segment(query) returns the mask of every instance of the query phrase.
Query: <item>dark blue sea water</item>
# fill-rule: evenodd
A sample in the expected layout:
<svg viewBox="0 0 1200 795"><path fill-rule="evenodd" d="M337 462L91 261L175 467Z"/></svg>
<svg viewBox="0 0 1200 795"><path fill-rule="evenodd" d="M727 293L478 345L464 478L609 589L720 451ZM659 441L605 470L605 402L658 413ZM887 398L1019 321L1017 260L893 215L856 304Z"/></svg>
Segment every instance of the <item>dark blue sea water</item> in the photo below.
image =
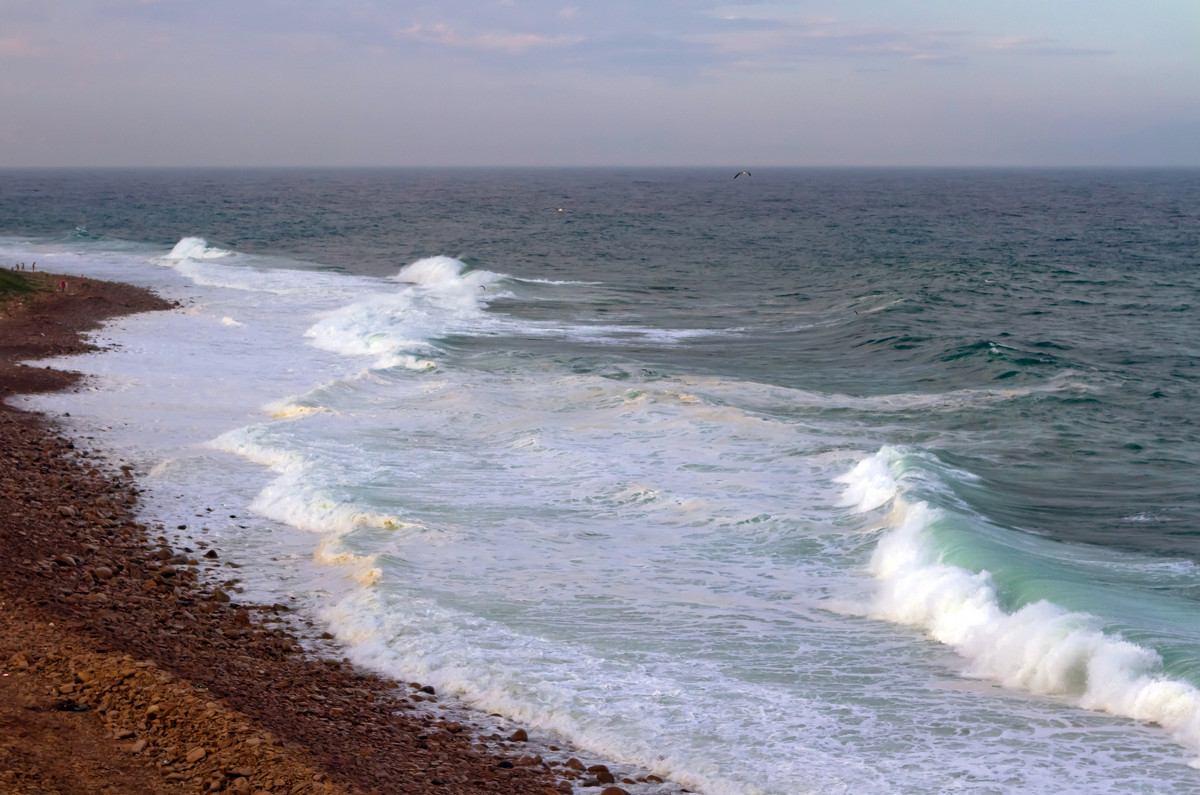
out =
<svg viewBox="0 0 1200 795"><path fill-rule="evenodd" d="M749 179L722 170L0 171L0 261L141 283L185 302L185 310L123 321L108 332L123 351L83 360L99 390L41 401L142 465L154 515L169 527L218 500L253 513L253 524L204 527L209 540L252 557L262 595L293 598L326 623L359 661L397 676L421 678L553 736L706 792L901 791L1195 791L1200 775L1185 763L1200 753L1200 432L1200 171L755 170Z"/></svg>

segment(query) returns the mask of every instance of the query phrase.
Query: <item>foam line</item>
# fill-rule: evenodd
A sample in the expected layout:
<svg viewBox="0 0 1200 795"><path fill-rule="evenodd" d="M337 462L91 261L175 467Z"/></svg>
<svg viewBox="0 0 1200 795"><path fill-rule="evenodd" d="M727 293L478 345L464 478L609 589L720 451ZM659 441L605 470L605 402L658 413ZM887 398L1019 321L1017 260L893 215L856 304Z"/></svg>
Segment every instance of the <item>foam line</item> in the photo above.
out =
<svg viewBox="0 0 1200 795"><path fill-rule="evenodd" d="M338 501L309 484L314 480L309 470L311 465L299 454L275 449L256 440L254 429L238 429L226 433L209 443L210 447L240 456L248 460L269 467L277 477L261 491L250 507L263 516L297 528L326 535L341 536L363 526L393 530L413 527L393 515L367 510Z"/></svg>

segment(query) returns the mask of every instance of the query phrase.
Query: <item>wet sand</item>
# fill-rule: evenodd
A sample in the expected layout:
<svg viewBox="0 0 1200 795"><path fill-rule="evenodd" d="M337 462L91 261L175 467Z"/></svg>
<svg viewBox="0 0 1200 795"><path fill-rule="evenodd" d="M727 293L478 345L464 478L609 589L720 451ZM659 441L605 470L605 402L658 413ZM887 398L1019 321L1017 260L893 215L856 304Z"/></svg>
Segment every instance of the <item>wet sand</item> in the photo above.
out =
<svg viewBox="0 0 1200 795"><path fill-rule="evenodd" d="M344 660L317 657L300 646L297 621L286 606L242 604L229 579L219 583L205 572L237 570L214 549L170 548L167 538L137 521L137 485L119 467L74 446L49 417L0 404L0 774L0 791L15 793L305 792L599 794L636 793L655 783L653 777L612 770L565 749L536 747L518 730L484 736L456 711L439 712L444 699L420 683L397 683L356 669ZM148 291L126 285L37 273L20 274L40 289L23 297L0 292L0 402L15 394L70 388L79 375L18 362L89 350L80 335L111 316L172 308Z"/></svg>

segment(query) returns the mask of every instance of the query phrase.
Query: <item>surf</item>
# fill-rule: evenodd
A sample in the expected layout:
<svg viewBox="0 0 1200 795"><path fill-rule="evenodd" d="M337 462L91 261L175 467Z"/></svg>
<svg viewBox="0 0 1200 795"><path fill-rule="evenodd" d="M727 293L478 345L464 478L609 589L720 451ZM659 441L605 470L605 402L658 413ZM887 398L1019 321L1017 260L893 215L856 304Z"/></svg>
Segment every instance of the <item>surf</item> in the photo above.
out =
<svg viewBox="0 0 1200 795"><path fill-rule="evenodd" d="M844 503L862 514L887 508L880 522L883 528L867 568L877 583L877 591L864 612L871 617L919 628L931 638L954 649L967 662L966 674L1037 694L1061 698L1079 706L1161 726L1193 754L1200 754L1200 692L1195 683L1168 675L1162 655L1153 648L1129 641L1110 618L1064 607L1047 599L1025 600L1013 589L1005 589L987 569L952 565L952 547L972 545L963 515L913 496L913 483L938 477L932 467L920 465L920 454L886 446L838 479L845 485ZM1200 571L1190 575L1191 586L1200 585ZM1190 763L1200 768L1200 757Z"/></svg>

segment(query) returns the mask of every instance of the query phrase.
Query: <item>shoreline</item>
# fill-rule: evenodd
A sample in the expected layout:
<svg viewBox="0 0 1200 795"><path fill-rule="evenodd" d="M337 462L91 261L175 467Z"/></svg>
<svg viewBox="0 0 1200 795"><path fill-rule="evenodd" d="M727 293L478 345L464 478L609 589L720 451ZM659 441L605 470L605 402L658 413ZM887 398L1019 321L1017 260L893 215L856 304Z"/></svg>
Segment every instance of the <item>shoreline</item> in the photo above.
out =
<svg viewBox="0 0 1200 795"><path fill-rule="evenodd" d="M0 299L0 432L5 440L0 477L9 508L0 518L0 725L10 729L0 742L0 788L13 792L143 792L516 793L617 795L663 789L656 777L614 770L569 756L571 749L532 744L523 728L504 736L466 723L467 710L419 683L399 683L356 669L344 660L318 658L303 646L287 606L247 604L208 579L204 567L225 564L219 550L176 547L136 519L137 487L127 473L100 454L76 449L51 417L14 408L5 401L14 394L63 390L78 382L79 374L18 363L96 349L79 336L112 317L173 307L142 287L38 272L19 274L41 291ZM67 293L53 288L68 279Z"/></svg>

